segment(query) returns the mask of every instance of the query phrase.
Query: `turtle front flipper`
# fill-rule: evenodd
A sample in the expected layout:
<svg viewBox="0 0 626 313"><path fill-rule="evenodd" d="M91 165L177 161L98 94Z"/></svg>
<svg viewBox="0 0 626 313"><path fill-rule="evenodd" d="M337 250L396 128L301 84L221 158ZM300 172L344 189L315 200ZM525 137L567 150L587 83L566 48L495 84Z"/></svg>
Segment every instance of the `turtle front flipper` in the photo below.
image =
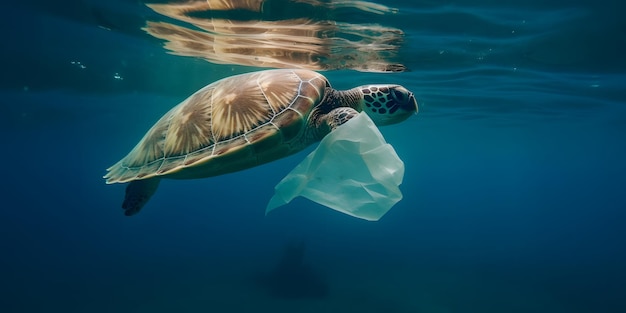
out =
<svg viewBox="0 0 626 313"><path fill-rule="evenodd" d="M151 179L137 180L130 182L126 188L126 192L124 201L121 207L125 210L124 214L127 216L131 216L139 212L141 209L149 200L156 191L161 179L159 178L149 178Z"/></svg>
<svg viewBox="0 0 626 313"><path fill-rule="evenodd" d="M326 115L325 120L331 131L335 130L337 127L342 125L359 114L355 109L348 107L340 107L332 110Z"/></svg>

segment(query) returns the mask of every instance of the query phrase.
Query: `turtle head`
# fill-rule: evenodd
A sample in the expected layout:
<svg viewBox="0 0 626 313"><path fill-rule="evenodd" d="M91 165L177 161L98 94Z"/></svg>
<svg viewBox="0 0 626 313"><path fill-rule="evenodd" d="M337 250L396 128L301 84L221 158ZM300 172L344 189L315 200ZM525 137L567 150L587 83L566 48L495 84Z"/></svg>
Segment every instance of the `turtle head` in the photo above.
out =
<svg viewBox="0 0 626 313"><path fill-rule="evenodd" d="M418 109L417 102L412 92L399 85L368 85L359 87L363 95L363 103L362 108L375 123L380 126L398 123L403 121L413 114L417 113Z"/></svg>

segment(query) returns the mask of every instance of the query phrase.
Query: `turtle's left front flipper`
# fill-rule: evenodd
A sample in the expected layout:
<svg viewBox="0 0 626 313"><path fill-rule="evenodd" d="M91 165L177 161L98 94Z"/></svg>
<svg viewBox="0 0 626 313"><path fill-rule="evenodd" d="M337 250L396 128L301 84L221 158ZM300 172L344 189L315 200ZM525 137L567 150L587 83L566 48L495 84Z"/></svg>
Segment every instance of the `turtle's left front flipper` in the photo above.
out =
<svg viewBox="0 0 626 313"><path fill-rule="evenodd" d="M342 125L359 114L355 109L348 107L340 107L330 111L325 117L327 123L331 131L335 130L337 127Z"/></svg>

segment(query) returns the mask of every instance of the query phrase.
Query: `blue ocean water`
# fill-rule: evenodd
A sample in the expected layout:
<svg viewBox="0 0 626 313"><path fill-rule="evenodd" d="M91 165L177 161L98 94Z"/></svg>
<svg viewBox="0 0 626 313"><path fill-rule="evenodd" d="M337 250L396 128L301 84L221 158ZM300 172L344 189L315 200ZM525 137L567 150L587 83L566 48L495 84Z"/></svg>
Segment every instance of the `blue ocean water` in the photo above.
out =
<svg viewBox="0 0 626 313"><path fill-rule="evenodd" d="M399 9L396 14L374 15L354 10L338 11L337 19L352 23L378 23L403 30L404 37L397 59L410 70L400 73L367 73L348 70L324 71L335 88L344 89L366 83L399 83L416 92L421 112L403 123L380 129L405 163L404 198L378 222L362 221L299 198L265 217L264 210L276 184L312 149L257 168L203 180L163 181L156 195L138 216L125 217L120 207L125 186L104 184L105 169L124 156L163 113L198 89L216 79L257 69L168 54L161 41L140 30L148 20L166 20L138 0L71 0L61 4L50 1L29 1L4 7L3 30L0 121L3 142L0 223L0 312L626 312L626 212L626 72L623 6L620 1L422 1L378 0L380 4ZM271 274L290 258L303 257L306 266L279 279Z"/></svg>

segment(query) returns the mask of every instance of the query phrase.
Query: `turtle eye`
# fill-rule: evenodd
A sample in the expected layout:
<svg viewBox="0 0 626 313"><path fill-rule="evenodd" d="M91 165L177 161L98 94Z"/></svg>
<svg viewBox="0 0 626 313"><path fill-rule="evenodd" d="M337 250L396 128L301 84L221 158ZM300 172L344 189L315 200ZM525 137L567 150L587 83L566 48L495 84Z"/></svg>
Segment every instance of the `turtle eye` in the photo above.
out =
<svg viewBox="0 0 626 313"><path fill-rule="evenodd" d="M400 103L404 103L405 101L405 94L399 91L394 88L394 89L390 90L392 91L391 93L393 97L396 101Z"/></svg>

